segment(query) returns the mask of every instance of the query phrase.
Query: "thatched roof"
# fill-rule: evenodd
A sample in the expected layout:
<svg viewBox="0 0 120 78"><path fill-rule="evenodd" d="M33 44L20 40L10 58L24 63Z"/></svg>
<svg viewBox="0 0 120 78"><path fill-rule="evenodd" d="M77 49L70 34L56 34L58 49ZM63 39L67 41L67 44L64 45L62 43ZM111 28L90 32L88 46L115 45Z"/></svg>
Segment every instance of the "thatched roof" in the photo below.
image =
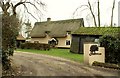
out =
<svg viewBox="0 0 120 78"><path fill-rule="evenodd" d="M17 37L17 40L25 40L25 39L20 33Z"/></svg>
<svg viewBox="0 0 120 78"><path fill-rule="evenodd" d="M108 35L115 36L119 34L120 32L120 27L81 27L73 33L71 34L84 35Z"/></svg>
<svg viewBox="0 0 120 78"><path fill-rule="evenodd" d="M82 18L78 19L71 19L67 20L53 21L49 21L51 20L44 22L36 22L34 27L32 31L31 32L31 37L45 37L46 36L46 32L50 37L65 37L67 34L67 32L73 32L77 30L80 26L84 26L84 23Z"/></svg>

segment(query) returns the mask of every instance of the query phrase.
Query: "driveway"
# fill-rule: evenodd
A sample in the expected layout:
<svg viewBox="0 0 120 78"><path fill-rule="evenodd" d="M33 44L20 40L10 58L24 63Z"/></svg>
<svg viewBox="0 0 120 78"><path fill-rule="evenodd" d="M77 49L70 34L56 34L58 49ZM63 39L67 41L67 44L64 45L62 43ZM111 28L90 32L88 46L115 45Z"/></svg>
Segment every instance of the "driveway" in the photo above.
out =
<svg viewBox="0 0 120 78"><path fill-rule="evenodd" d="M90 76L96 78L98 76L102 77L103 78L103 76L119 76L120 78L119 72L120 74L120 71L112 69L98 67L94 67L82 64L83 63L79 63L65 59L57 57L50 56L48 55L38 54L23 52L15 52L13 58L12 56L12 61L13 61L12 65L15 70L17 70L17 73L15 73L19 76Z"/></svg>

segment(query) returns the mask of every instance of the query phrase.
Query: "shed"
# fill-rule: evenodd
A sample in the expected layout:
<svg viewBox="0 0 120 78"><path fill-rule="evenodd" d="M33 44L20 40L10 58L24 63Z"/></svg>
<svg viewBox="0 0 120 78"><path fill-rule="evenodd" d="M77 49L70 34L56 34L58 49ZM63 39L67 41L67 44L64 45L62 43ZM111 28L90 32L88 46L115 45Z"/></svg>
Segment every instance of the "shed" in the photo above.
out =
<svg viewBox="0 0 120 78"><path fill-rule="evenodd" d="M79 29L72 33L72 41L70 49L71 52L76 53L83 53L83 49L84 47L83 46L84 42L95 42L95 39L98 39L103 35L117 36L120 32L120 27L80 27Z"/></svg>

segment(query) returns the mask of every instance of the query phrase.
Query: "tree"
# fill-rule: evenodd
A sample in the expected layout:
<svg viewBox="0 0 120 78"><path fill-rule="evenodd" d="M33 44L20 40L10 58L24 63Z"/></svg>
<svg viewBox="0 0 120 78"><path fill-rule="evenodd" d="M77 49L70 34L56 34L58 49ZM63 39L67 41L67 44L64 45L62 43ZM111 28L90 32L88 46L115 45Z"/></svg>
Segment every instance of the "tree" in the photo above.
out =
<svg viewBox="0 0 120 78"><path fill-rule="evenodd" d="M99 0L98 1L98 27L100 27L100 11Z"/></svg>
<svg viewBox="0 0 120 78"><path fill-rule="evenodd" d="M30 11L29 13L30 8L29 10L28 5L29 4L35 8L38 12L39 14L39 12L41 13L40 9L37 7L38 5L45 6L45 4L38 0L34 0L35 3L30 2L30 0L20 0L16 3L12 2L12 0L1 0L0 3L0 7L2 10L2 18L1 16L2 20L2 61L3 69L3 73L4 75L4 71L12 69L11 68L10 60L9 56L13 55L15 47L16 37L17 37L20 26L20 21L17 15L17 9L21 9L16 7L20 7L18 6L22 5L24 6L24 10L35 19L37 19ZM11 73L8 74L11 75L12 71Z"/></svg>
<svg viewBox="0 0 120 78"><path fill-rule="evenodd" d="M96 18L93 12L92 7L89 0L88 0L88 4L89 6L88 7L93 17L94 21L95 28L96 26L97 28Z"/></svg>
<svg viewBox="0 0 120 78"><path fill-rule="evenodd" d="M89 15L92 15L92 19L93 17L95 27L100 27L101 23L100 19L101 21L100 16L100 0L97 0L97 7L96 5L97 9L97 12L98 10L97 15L97 17L95 14L93 8L94 8L91 4L90 0L88 0L88 1L86 5L82 5L76 9L74 13L73 13L74 15L77 11L77 10L82 8L83 7L87 7L87 8L90 12L90 14L89 14L85 17L89 17L87 16ZM111 17L111 21L110 25L112 28L113 24L113 18L115 5L115 0L113 0L112 12ZM98 20L95 19L98 17ZM84 9L81 11L85 10L87 9ZM97 21L98 23L99 24L96 23Z"/></svg>
<svg viewBox="0 0 120 78"><path fill-rule="evenodd" d="M113 4L111 17L111 23L110 25L112 28L113 24L113 17L115 5L115 0L113 0Z"/></svg>
<svg viewBox="0 0 120 78"><path fill-rule="evenodd" d="M81 12L85 10L89 10L90 12L90 14L89 14L85 17L89 17L87 16L90 15L91 14L94 22L94 26L97 27L96 18L96 17L93 10L92 6L90 1L88 0L87 4L86 5L82 5L76 9L74 13L72 14L75 15L75 13L76 13L78 9L80 9L84 7L87 7L81 11Z"/></svg>
<svg viewBox="0 0 120 78"><path fill-rule="evenodd" d="M18 18L14 17L16 16L10 15L12 16L8 15L3 15L2 18L2 60L3 70L9 70L10 68L10 60L9 56L13 55L13 54L15 47L16 36L18 35L18 32L17 32L19 28L18 28L19 26L19 22Z"/></svg>

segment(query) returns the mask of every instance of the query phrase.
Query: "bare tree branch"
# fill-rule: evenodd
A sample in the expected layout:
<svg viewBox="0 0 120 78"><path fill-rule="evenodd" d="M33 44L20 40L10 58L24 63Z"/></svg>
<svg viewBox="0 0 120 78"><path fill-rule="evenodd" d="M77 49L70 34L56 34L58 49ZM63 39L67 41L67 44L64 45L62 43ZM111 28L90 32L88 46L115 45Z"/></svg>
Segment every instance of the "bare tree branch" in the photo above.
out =
<svg viewBox="0 0 120 78"><path fill-rule="evenodd" d="M94 24L96 28L97 26L96 19L94 13L93 13L91 5L89 0L88 1L89 8L94 20Z"/></svg>
<svg viewBox="0 0 120 78"><path fill-rule="evenodd" d="M74 16L75 14L78 10L79 9L83 7L88 7L88 5L82 5L76 9L73 14Z"/></svg>
<svg viewBox="0 0 120 78"><path fill-rule="evenodd" d="M7 10L8 10L10 6L9 2L4 3L6 2L2 2L2 7L1 7L5 15L9 14L8 13Z"/></svg>
<svg viewBox="0 0 120 78"><path fill-rule="evenodd" d="M34 16L33 14L32 16L32 12L31 14L25 4L23 4L25 8L28 13L29 14L38 21Z"/></svg>
<svg viewBox="0 0 120 78"><path fill-rule="evenodd" d="M30 0L18 0L18 2L14 2L16 3L12 2L12 0L0 0L0 7L2 8L2 12L1 13L5 14L3 15L8 15L9 13L15 16L16 16L18 11L19 11L20 16L18 17L22 19L21 17L23 17L24 22L28 20L29 19L31 19L31 17L36 20L39 21L41 20L41 16L43 16L43 12L46 12L44 11L46 10L42 9L46 7L46 4L45 4L39 0L32 0L34 1ZM21 4L22 6L23 7L20 6ZM21 8L21 12L20 10Z"/></svg>
<svg viewBox="0 0 120 78"><path fill-rule="evenodd" d="M16 10L17 6L18 6L22 4L24 5L26 10L27 10L28 14L29 14L35 19L38 21L35 17L36 16L32 15L33 14L29 12L26 5L25 4L25 3L32 4L30 5L34 6L35 9L41 13L39 14L42 14L43 15L41 11L36 7L36 5L30 2L26 2L27 1L25 0L25 2L21 2L17 3L13 8L13 14L16 15ZM44 4L42 3L41 1L42 5ZM39 16L38 15L38 17L39 17Z"/></svg>
<svg viewBox="0 0 120 78"><path fill-rule="evenodd" d="M86 5L82 5L75 10L73 14L73 17L78 10L79 9L83 7L87 7L80 12L82 12L87 9L89 9L93 18L95 27L97 27L96 18L94 12L93 14L93 9L89 0L88 0L88 4Z"/></svg>

